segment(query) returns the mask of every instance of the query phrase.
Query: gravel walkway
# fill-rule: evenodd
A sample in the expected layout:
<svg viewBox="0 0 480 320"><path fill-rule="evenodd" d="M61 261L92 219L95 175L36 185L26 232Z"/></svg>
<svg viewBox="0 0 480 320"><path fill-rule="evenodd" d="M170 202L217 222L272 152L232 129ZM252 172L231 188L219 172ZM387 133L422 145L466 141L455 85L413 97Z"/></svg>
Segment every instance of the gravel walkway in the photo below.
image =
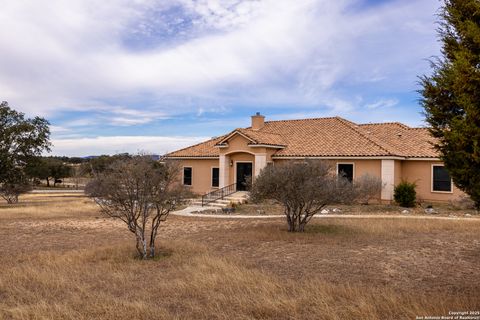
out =
<svg viewBox="0 0 480 320"><path fill-rule="evenodd" d="M190 206L182 210L171 212L172 215L201 218L201 217L208 218L231 219L264 219L283 218L283 215L247 215L225 214L211 214L193 213L195 212L219 209L215 207ZM437 216L415 215L375 215L369 214L361 215L339 214L319 214L314 216L316 218L356 218L360 219L385 218L418 219L450 220L465 220L480 221L480 217L453 217Z"/></svg>

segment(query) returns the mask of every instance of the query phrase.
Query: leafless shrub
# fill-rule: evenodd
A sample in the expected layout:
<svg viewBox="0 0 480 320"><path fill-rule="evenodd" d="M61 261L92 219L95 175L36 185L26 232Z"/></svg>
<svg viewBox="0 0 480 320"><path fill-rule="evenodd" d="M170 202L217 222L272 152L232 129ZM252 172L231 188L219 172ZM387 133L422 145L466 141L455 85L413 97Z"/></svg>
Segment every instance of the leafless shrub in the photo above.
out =
<svg viewBox="0 0 480 320"><path fill-rule="evenodd" d="M148 157L138 156L130 159L119 160L111 165L109 169L99 174L86 186L86 194L95 199L96 203L100 206L103 213L111 217L119 219L127 224L129 230L136 235L136 248L141 259L153 258L155 254L155 241L161 222L165 221L171 211L188 195L184 188L178 182L179 166L170 162L163 163L155 162Z"/></svg>
<svg viewBox="0 0 480 320"><path fill-rule="evenodd" d="M337 176L331 164L325 161L307 161L303 162L290 162L284 165L278 166L269 166L265 168L255 180L252 187L251 197L254 202L257 202L268 199L273 199L281 203L284 207L284 213L286 217L288 225L288 231L293 232L303 232L307 224L315 214L319 212L327 205L337 203L350 203L354 201L357 196L353 185L346 178Z"/></svg>
<svg viewBox="0 0 480 320"><path fill-rule="evenodd" d="M368 174L365 174L354 180L354 184L356 193L357 202L358 201L362 204L369 204L370 200L378 198L384 185L379 177Z"/></svg>
<svg viewBox="0 0 480 320"><path fill-rule="evenodd" d="M453 208L463 210L471 210L475 209L475 202L467 195L463 195L451 201L450 200L450 204Z"/></svg>

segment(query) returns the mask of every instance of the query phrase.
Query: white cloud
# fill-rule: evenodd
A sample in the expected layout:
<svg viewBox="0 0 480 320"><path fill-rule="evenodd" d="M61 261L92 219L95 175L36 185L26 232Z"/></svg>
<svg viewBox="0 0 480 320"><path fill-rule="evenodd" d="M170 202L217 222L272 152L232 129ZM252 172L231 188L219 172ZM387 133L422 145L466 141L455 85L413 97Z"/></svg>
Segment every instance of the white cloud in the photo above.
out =
<svg viewBox="0 0 480 320"><path fill-rule="evenodd" d="M71 129L61 126L50 125L49 127L52 134L69 134L71 131Z"/></svg>
<svg viewBox="0 0 480 320"><path fill-rule="evenodd" d="M199 15L201 17L194 23L202 23L207 26L222 29L229 29L247 24L254 17L258 15L258 12L262 5L262 1L250 0L243 1L233 0L214 1L210 0L198 0L196 1L188 0L181 1L186 7Z"/></svg>
<svg viewBox="0 0 480 320"><path fill-rule="evenodd" d="M411 87L421 66L429 64L421 60L437 52L432 21L437 2L433 0L390 2L383 7L357 12L350 8L357 0L320 0L206 1L177 0L168 2L156 0L129 1L55 0L46 2L6 0L2 2L0 37L0 87L2 98L25 111L45 115L67 110L81 111L106 99L129 100L146 95L158 102L150 112L158 112L163 117L184 112L195 112L199 108L194 104L165 105L162 101L187 96L216 104L246 103L271 105L286 103L329 107L333 110L346 107L347 94L336 89L343 83L365 83L387 79L387 87ZM192 25L188 31L195 36L166 46L161 43L146 50L134 50L125 44L125 37L153 33L162 22L162 14L176 6L180 7L177 19L192 19ZM116 115L112 124L123 125L146 123L148 116L128 117ZM116 105L103 104L106 112L119 113ZM166 26L166 31L175 32L174 28Z"/></svg>
<svg viewBox="0 0 480 320"><path fill-rule="evenodd" d="M396 99L381 99L373 103L367 104L364 106L368 109L370 109L387 108L392 107L398 104L400 102Z"/></svg>
<svg viewBox="0 0 480 320"><path fill-rule="evenodd" d="M106 123L113 125L122 126L126 126L144 124L157 120L162 119L167 119L168 117L165 112L156 111L140 110L139 110L120 107L116 108L108 108L107 112L113 113L113 117L103 117Z"/></svg>
<svg viewBox="0 0 480 320"><path fill-rule="evenodd" d="M52 155L80 156L84 156L106 154L114 154L127 152L133 154L141 152L146 152L156 154L163 154L209 139L208 137L176 137L154 136L99 136L101 137L86 138L53 139Z"/></svg>

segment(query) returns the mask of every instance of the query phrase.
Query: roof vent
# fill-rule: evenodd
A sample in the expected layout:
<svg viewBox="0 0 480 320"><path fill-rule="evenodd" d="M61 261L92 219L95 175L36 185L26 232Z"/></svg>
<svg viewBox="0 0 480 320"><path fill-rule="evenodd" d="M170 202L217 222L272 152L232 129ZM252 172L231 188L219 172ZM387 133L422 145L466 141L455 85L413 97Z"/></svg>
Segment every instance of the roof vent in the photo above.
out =
<svg viewBox="0 0 480 320"><path fill-rule="evenodd" d="M397 135L399 138L402 137L402 133L397 133Z"/></svg>

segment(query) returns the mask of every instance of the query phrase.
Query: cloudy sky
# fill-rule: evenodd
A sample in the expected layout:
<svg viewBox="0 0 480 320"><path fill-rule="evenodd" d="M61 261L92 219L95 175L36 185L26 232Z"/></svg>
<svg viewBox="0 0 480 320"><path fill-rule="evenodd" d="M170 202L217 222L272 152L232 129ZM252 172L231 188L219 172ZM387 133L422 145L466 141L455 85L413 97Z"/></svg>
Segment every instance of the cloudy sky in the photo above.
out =
<svg viewBox="0 0 480 320"><path fill-rule="evenodd" d="M440 5L438 0L156 0L49 0L0 0L0 99L30 116L39 115L46 117L52 125L53 154L79 156L107 153L147 151L160 154L250 124L249 116L258 111L270 119L288 119L338 115L357 122L399 121L416 126L423 124L418 103L417 76L429 72L428 59L440 53L435 31L435 16Z"/></svg>

